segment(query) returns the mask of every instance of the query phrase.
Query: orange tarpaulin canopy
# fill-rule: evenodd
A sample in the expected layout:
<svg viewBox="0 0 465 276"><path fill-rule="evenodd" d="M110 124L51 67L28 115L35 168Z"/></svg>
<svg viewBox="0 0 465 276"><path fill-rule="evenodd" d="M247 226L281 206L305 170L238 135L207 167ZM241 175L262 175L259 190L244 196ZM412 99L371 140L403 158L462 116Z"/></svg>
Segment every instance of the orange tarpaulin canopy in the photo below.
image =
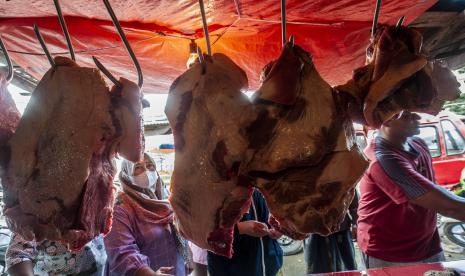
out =
<svg viewBox="0 0 465 276"><path fill-rule="evenodd" d="M196 43L205 50L198 0L110 0L113 7L141 64L145 80L144 93L166 93L173 80L186 70L190 39L196 39ZM369 40L375 0L287 0L287 34L295 36L295 43L312 53L317 69L331 85L342 84L350 78L353 70L364 63L365 48ZM263 66L279 55L281 47L280 0L204 0L212 44L213 53L218 52L225 53L247 72L251 89L257 88L259 74ZM3 1L0 5L0 32L13 60L38 79L50 68L31 27L35 22L41 27L42 33L52 53L66 54L67 48L52 0ZM137 80L134 68L102 2L98 0L60 0L61 5L77 55L77 62L83 66L94 66L91 56L95 54L114 75ZM409 23L434 4L437 0L383 0L381 9L379 23L395 24L401 15L406 16L405 24Z"/></svg>

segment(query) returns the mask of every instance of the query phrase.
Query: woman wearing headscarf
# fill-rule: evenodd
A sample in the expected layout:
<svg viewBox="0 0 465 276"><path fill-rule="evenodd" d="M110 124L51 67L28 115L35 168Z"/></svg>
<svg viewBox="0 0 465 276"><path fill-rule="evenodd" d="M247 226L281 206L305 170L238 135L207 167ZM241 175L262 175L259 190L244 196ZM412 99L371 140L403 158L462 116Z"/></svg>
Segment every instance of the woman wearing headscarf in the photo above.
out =
<svg viewBox="0 0 465 276"><path fill-rule="evenodd" d="M117 198L114 209L112 230L105 238L105 245L108 257L108 275L134 275L138 276L149 275L171 275L182 276L186 275L187 243L180 237L173 224L173 211L167 199L168 193L156 170L155 163L151 157L145 154L144 160L136 163L125 160L123 161L119 177L122 187L122 191Z"/></svg>

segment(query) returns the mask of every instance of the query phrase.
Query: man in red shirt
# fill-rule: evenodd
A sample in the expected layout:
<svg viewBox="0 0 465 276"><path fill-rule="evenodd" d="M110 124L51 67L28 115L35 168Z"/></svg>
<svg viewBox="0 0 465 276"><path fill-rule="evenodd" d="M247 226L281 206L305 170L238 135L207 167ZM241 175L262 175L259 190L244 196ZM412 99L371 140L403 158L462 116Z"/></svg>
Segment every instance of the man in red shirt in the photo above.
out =
<svg viewBox="0 0 465 276"><path fill-rule="evenodd" d="M408 112L403 112L398 116L383 124L376 139L369 146L365 151L371 162L370 166L363 176L360 182L360 190L361 196L358 212L359 217L357 239L359 246L363 252L366 268L384 267L423 262L436 262L444 260L444 256L440 243L440 238L436 227L437 213L460 220L465 222L465 199L456 196L436 184L431 157L426 144L419 138L413 136L419 133L419 115Z"/></svg>

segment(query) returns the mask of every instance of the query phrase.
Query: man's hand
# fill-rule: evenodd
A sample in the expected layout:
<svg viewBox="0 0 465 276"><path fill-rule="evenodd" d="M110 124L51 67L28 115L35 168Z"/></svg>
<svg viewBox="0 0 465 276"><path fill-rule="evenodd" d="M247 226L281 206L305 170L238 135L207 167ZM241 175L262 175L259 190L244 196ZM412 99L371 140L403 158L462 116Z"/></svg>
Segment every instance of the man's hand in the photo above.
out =
<svg viewBox="0 0 465 276"><path fill-rule="evenodd" d="M238 222L237 226L240 234L249 235L249 236L258 237L263 237L268 235L269 234L269 230L267 225L263 223L255 221L246 221L242 222Z"/></svg>
<svg viewBox="0 0 465 276"><path fill-rule="evenodd" d="M174 267L162 267L156 271L154 271L149 267L145 267L138 269L135 274L135 276L174 276Z"/></svg>
<svg viewBox="0 0 465 276"><path fill-rule="evenodd" d="M271 239L275 239L275 240L280 238L283 234L277 230L273 228L269 230L269 236Z"/></svg>
<svg viewBox="0 0 465 276"><path fill-rule="evenodd" d="M33 270L33 263L30 261L23 261L13 266L8 270L8 274L12 276L32 276L34 275Z"/></svg>
<svg viewBox="0 0 465 276"><path fill-rule="evenodd" d="M357 225L355 224L354 223L351 227L352 240L357 240Z"/></svg>

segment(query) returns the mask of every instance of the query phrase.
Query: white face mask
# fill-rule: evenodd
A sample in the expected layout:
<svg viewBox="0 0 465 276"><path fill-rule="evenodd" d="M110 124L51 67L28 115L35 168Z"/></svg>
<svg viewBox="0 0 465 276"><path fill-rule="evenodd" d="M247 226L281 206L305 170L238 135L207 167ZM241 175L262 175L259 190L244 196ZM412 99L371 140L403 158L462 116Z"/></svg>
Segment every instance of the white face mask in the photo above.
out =
<svg viewBox="0 0 465 276"><path fill-rule="evenodd" d="M154 171L144 171L144 172L136 176L132 176L132 180L135 185L142 188L147 188L152 189L154 188L156 183L157 183L158 177L157 173Z"/></svg>

